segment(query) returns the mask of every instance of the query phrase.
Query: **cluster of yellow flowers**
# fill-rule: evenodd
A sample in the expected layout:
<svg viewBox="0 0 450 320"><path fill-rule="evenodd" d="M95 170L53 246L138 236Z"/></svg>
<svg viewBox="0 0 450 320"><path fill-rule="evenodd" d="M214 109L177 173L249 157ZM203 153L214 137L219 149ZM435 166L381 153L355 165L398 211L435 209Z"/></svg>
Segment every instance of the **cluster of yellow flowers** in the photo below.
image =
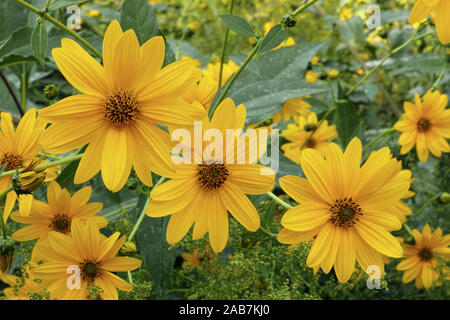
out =
<svg viewBox="0 0 450 320"><path fill-rule="evenodd" d="M211 64L203 71L188 57L163 67L166 44L160 35L140 45L133 29L123 32L118 21L114 19L107 28L103 42L103 65L98 62L73 40L63 38L61 47L53 49L52 55L61 73L80 93L63 99L39 111L39 118L34 109L27 112L14 131L10 114L1 114L0 161L7 172L34 164L39 153L63 154L87 145L76 172L74 183L79 184L89 181L100 171L105 187L114 192L122 190L133 168L142 183L152 187L152 172L170 180L152 188L146 214L151 217L170 216L166 234L170 244L180 241L192 227L194 241L208 234L213 252L223 252L228 240L228 213L252 233L260 228L260 216L247 196L269 193L275 185L275 174L272 169L250 161L250 148L237 149L241 141L245 145L245 135L234 136L232 154L227 143L223 145L222 157L207 151L209 146L202 141L199 156L196 144L184 141L183 153L174 161L170 133L181 127L193 133L195 121L202 121L201 137L211 128L225 136L228 129L239 130L245 128L246 106L236 106L230 97L222 101L209 119L208 114L213 97L239 67L231 60L223 66L220 79L220 63ZM449 258L450 235L443 236L439 227L432 235L428 224L421 233L414 229L415 246L401 244L390 232L400 229L411 209L401 200L411 197L412 173L393 157L388 147L375 151L362 163L363 148L360 140L355 137L344 151L335 143L329 142L337 136L336 127L318 119L310 105L300 97L285 102L281 111L273 116L275 122L294 120L281 134L290 142L281 147L288 158L301 165L305 177L285 176L280 178L281 188L299 204L288 210L281 219L282 229L277 239L288 245L311 240L312 246L306 262L309 267L328 273L333 267L339 282L346 283L355 271L357 262L365 271L374 264L384 271L385 257L406 258L396 268L405 270L404 283L416 279L416 286L429 288L438 275L433 269L439 253ZM125 240L118 232L106 238L98 230L106 226L108 220L96 214L102 209L101 203L88 203L92 188L84 187L72 195L53 181L47 187L47 203L32 199L33 183L15 185L11 176L0 177L1 190L7 197L2 221L6 223L18 197L20 202L19 211L11 214L13 221L28 225L12 234L14 241L38 240L27 273L29 277L17 293L6 291L7 296L21 297L29 290L48 293L52 299L87 299L92 286L98 288L102 299L118 299L117 289L130 292L133 286L112 273L135 270L140 267L142 261L129 257L115 257ZM429 91L422 100L417 94L415 104L404 102L405 114L394 128L403 132L399 140L402 154L409 152L415 144L420 161L427 162L428 150L437 157L450 150L446 139L450 137L450 113L447 95ZM422 18L429 13L426 0L419 0L410 19ZM267 144L264 135L257 135L257 159L263 155ZM58 166L45 167L45 181L55 180ZM445 23L436 17L438 36L445 41L448 31L441 28ZM75 271L74 289L67 286L68 269ZM440 0L431 10L447 9L448 2ZM2 271L0 275L10 283L14 281ZM32 185L31 189L24 190L24 185ZM242 157L246 163L235 161ZM167 126L169 133L159 126ZM338 77L334 71L329 77ZM317 64L316 56L311 63Z"/></svg>

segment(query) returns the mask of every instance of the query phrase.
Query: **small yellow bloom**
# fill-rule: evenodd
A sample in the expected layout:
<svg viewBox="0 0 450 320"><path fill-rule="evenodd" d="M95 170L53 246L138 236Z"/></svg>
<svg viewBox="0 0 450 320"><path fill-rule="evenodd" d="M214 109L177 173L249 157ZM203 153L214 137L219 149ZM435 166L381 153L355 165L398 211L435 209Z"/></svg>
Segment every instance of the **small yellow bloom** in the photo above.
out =
<svg viewBox="0 0 450 320"><path fill-rule="evenodd" d="M188 28L193 32L195 33L199 30L200 26L200 23L197 21L193 22L192 22L188 24Z"/></svg>
<svg viewBox="0 0 450 320"><path fill-rule="evenodd" d="M85 11L85 16L88 17L95 17L99 16L100 12L98 10L94 9L93 9L91 10L90 10L86 12Z"/></svg>
<svg viewBox="0 0 450 320"><path fill-rule="evenodd" d="M340 12L339 17L341 21L347 20L348 19L352 17L353 17L352 9L347 7L343 7L341 11Z"/></svg>
<svg viewBox="0 0 450 320"><path fill-rule="evenodd" d="M333 80L337 78L339 75L339 71L335 69L331 69L328 74L329 78Z"/></svg>
<svg viewBox="0 0 450 320"><path fill-rule="evenodd" d="M312 106L301 98L294 98L288 100L284 102L281 110L272 116L273 122L279 122L282 120L287 121L292 118L296 121L298 120L299 116L307 116L310 112L309 108Z"/></svg>
<svg viewBox="0 0 450 320"><path fill-rule="evenodd" d="M416 245L403 244L404 250L403 261L396 266L397 270L405 271L402 278L402 283L408 283L415 280L415 284L418 289L429 289L434 281L439 279L439 273L434 268L438 264L437 255L441 255L445 260L449 260L450 256L448 245L450 245L450 234L444 235L442 229L438 228L432 233L429 225L425 224L421 234L416 228L412 231Z"/></svg>
<svg viewBox="0 0 450 320"><path fill-rule="evenodd" d="M306 73L305 80L306 82L313 83L317 80L318 76L318 74L311 70L308 70Z"/></svg>
<svg viewBox="0 0 450 320"><path fill-rule="evenodd" d="M407 154L415 145L418 157L421 162L427 162L430 151L435 157L441 157L442 152L450 152L450 147L446 139L450 138L450 109L446 109L448 101L448 96L437 91L433 92L429 90L424 96L422 101L418 93L415 94L415 104L408 102L404 102L404 113L401 120L396 123L394 127L397 131L401 131L402 133L399 138L399 143L401 146L400 154Z"/></svg>
<svg viewBox="0 0 450 320"><path fill-rule="evenodd" d="M361 69L361 68L357 70L356 73L361 76L365 74L363 73L365 73L363 69Z"/></svg>
<svg viewBox="0 0 450 320"><path fill-rule="evenodd" d="M319 58L316 56L314 56L311 60L311 64L314 65L315 65L319 62Z"/></svg>

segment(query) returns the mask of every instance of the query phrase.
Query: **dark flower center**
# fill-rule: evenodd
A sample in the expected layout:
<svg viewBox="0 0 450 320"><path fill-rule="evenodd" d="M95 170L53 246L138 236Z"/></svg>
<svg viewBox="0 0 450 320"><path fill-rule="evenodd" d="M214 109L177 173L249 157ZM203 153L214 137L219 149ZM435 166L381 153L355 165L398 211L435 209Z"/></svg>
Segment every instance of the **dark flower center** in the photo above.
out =
<svg viewBox="0 0 450 320"><path fill-rule="evenodd" d="M431 125L430 121L424 118L422 118L418 121L417 126L418 131L422 132L426 132L430 130L431 129Z"/></svg>
<svg viewBox="0 0 450 320"><path fill-rule="evenodd" d="M432 252L431 248L425 247L426 248L422 248L419 252L420 259L423 261L429 261L433 259L434 255L433 250Z"/></svg>
<svg viewBox="0 0 450 320"><path fill-rule="evenodd" d="M309 139L307 143L306 143L304 147L307 148L314 148L316 144L315 140L313 139Z"/></svg>
<svg viewBox="0 0 450 320"><path fill-rule="evenodd" d="M138 114L139 110L139 106L135 97L127 90L120 89L113 94L107 97L104 104L104 115L105 119L109 121L109 123L115 127L121 128L133 125Z"/></svg>
<svg viewBox="0 0 450 320"><path fill-rule="evenodd" d="M225 165L214 161L203 162L203 163L198 165L198 180L206 190L213 190L219 188L226 180L229 173Z"/></svg>
<svg viewBox="0 0 450 320"><path fill-rule="evenodd" d="M0 166L7 164L4 170L5 171L13 170L16 169L21 168L25 165L23 165L23 160L22 156L11 153L5 153L2 158L0 162Z"/></svg>
<svg viewBox="0 0 450 320"><path fill-rule="evenodd" d="M360 206L353 201L352 198L345 198L343 199L336 199L335 204L332 205L330 209L331 215L331 222L339 226L344 227L350 227L356 223L359 219L359 216L362 215Z"/></svg>
<svg viewBox="0 0 450 320"><path fill-rule="evenodd" d="M83 280L93 281L94 280L99 276L100 276L101 272L100 263L94 260L86 259L80 264L81 275Z"/></svg>
<svg viewBox="0 0 450 320"><path fill-rule="evenodd" d="M56 214L51 220L51 222L49 226L49 228L55 231L65 234L69 233L71 228L71 221L72 219L68 216L64 214Z"/></svg>

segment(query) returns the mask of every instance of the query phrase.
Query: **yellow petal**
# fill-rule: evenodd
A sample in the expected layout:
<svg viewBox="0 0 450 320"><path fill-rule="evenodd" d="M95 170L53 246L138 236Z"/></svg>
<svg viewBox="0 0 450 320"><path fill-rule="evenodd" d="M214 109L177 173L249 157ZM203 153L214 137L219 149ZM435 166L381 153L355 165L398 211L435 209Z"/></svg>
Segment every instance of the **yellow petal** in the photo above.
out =
<svg viewBox="0 0 450 320"><path fill-rule="evenodd" d="M106 132L102 155L101 167L102 169L102 177L105 185L110 191L117 192L123 187L122 181L122 177L126 175L128 177L130 171L127 172L127 139L125 130L113 129L111 128Z"/></svg>
<svg viewBox="0 0 450 320"><path fill-rule="evenodd" d="M226 245L228 238L228 215L226 209L219 196L217 192L211 192L209 196L211 197L211 206L210 211L208 214L208 222L209 238L211 245L212 249L217 253L223 251Z"/></svg>

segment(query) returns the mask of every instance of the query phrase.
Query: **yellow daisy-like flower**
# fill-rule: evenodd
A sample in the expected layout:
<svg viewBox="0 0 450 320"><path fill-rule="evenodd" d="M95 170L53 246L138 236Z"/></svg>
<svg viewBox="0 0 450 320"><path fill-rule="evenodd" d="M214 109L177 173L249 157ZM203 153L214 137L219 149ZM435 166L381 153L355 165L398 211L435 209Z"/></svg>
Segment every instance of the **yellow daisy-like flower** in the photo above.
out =
<svg viewBox="0 0 450 320"><path fill-rule="evenodd" d="M196 101L201 104L206 112L208 112L211 104L216 93L218 89L218 85L217 82L210 78L207 74L203 73L198 69L196 73L197 76L193 78L193 84L190 89L185 92L182 97L187 103L192 104Z"/></svg>
<svg viewBox="0 0 450 320"><path fill-rule="evenodd" d="M338 279L342 284L348 281L355 269L355 260L364 270L373 265L378 266L381 276L384 271L383 255L400 258L403 252L399 242L391 235L391 231L401 229L402 225L399 219L388 211L388 206L399 201L408 191L411 181L411 171L401 169L401 162L393 159L387 147L371 153L366 162L360 167L363 146L358 138L354 138L344 152L334 143L330 144L325 151L325 159L317 150L309 149L302 151L301 165L306 178L291 176L285 176L280 179L280 185L287 194L300 204L286 212L280 221L284 229L277 235L280 243L293 244L314 239L307 260L307 266L314 268L321 267L326 274L333 268Z"/></svg>
<svg viewBox="0 0 450 320"><path fill-rule="evenodd" d="M313 111L306 117L300 116L297 124L289 124L287 128L280 133L290 142L283 144L281 147L286 157L295 162L300 164L301 155L304 150L311 148L319 152L324 155L327 148L330 143L329 141L337 137L337 133L335 125L328 125L328 121L324 120L321 125L317 129L318 121L317 116ZM313 129L316 129L309 140L307 141Z"/></svg>
<svg viewBox="0 0 450 320"><path fill-rule="evenodd" d="M228 238L228 210L239 223L252 232L256 231L260 225L260 218L256 209L245 194L262 194L272 190L274 183L274 171L262 165L254 164L250 161L250 147L244 134L229 141L229 139L221 145L222 150L208 150L209 144L204 141L200 151L196 151L195 144L186 144L192 148L191 155L186 162L176 165L176 174L173 179L153 189L150 195L151 200L145 213L151 217L159 217L171 215L166 234L167 240L170 244L175 243L182 239L194 223L193 240L203 237L208 232L211 245L215 252L220 252L225 248ZM226 138L226 129L239 130L244 126L246 114L245 106L241 105L237 108L231 99L227 98L218 106L210 123L207 117L203 122L203 128L204 134L209 129L217 129ZM257 158L265 152L266 143L258 143L261 138L257 135L255 145L265 146L257 149ZM245 148L237 148L241 144Z"/></svg>
<svg viewBox="0 0 450 320"><path fill-rule="evenodd" d="M22 278L12 275L10 277L11 280L8 284L11 286L9 288L5 288L3 292L7 300L31 300L30 294L38 294L43 297L50 299L50 297L46 291L35 278L32 273L33 268L37 266L36 262L32 260L27 263L22 269Z"/></svg>
<svg viewBox="0 0 450 320"><path fill-rule="evenodd" d="M73 219L77 218L84 223L90 222L94 223L100 228L106 227L108 221L106 218L96 215L102 208L102 203L87 203L91 195L93 189L89 186L85 187L76 192L71 198L67 189L61 189L57 182L51 182L48 187L47 192L47 196L48 204L38 200L33 201L29 215L24 217L17 212L12 213L11 217L14 221L28 225L12 234L12 238L17 241L28 241L37 239L46 241L49 231L56 231L65 234L70 234Z"/></svg>
<svg viewBox="0 0 450 320"><path fill-rule="evenodd" d="M450 147L445 138L450 138L450 110L446 108L448 101L448 96L437 91L428 91L425 95L422 102L417 92L415 95L415 104L408 102L404 102L404 113L401 120L396 123L394 127L397 130L402 132L398 141L401 146L400 154L405 154L409 152L415 144L418 157L421 162L427 162L430 150L435 157L440 157L443 152L450 152Z"/></svg>
<svg viewBox="0 0 450 320"><path fill-rule="evenodd" d="M219 60L214 63L208 63L207 68L207 69L202 70L202 71L206 77L216 82L217 83L219 82L220 66L220 60ZM239 67L234 61L230 60L228 62L223 64L222 77L221 85L223 86L228 80L239 68Z"/></svg>
<svg viewBox="0 0 450 320"><path fill-rule="evenodd" d="M31 109L26 112L24 116L20 121L15 131L11 115L2 111L0 126L1 131L0 136L0 165L6 165L4 171L13 170L26 167L37 160L36 156L41 149L41 146L38 141L45 129L46 123L39 118L36 118L36 113L35 109ZM32 194L20 194L19 197L15 191L9 191L6 197L3 219L6 222L18 198L19 202L19 209L22 215L26 215L29 213L33 199ZM8 176L0 178L0 192L6 191L12 184L12 176ZM50 181L56 178L59 167L50 167L44 171L46 176L45 181Z"/></svg>
<svg viewBox="0 0 450 320"><path fill-rule="evenodd" d="M442 44L448 44L450 41L450 23L448 19L450 15L450 2L447 0L418 0L414 6L410 14L408 21L411 24L419 23L433 12L435 13L434 22L435 22L436 30L439 39Z"/></svg>
<svg viewBox="0 0 450 320"><path fill-rule="evenodd" d="M450 257L450 250L448 247L450 244L450 234L444 235L442 229L438 228L432 233L429 225L425 224L421 234L417 229L412 230L415 242L415 245L404 244L404 260L397 265L397 270L405 271L402 278L402 283L409 283L415 279L415 284L418 289L429 289L433 283L439 278L439 273L433 269L438 264L437 255L441 254L444 259L448 260Z"/></svg>
<svg viewBox="0 0 450 320"><path fill-rule="evenodd" d="M125 235L119 239L120 234L117 232L107 238L100 233L96 224L89 222L85 224L76 218L72 220L71 236L53 231L48 234L48 242L41 242L37 249L37 255L45 262L32 270L35 277L42 280L41 286L47 288L53 298L67 300L83 300L88 299L88 287L96 286L102 290L101 298L107 300L118 300L117 289L129 292L134 287L112 273L115 272L124 272L134 270L141 266L141 260L129 257L115 257L118 251L126 239ZM68 278L71 274L75 277L72 286L68 286ZM77 281L79 281L79 286L77 289ZM78 279L75 279L77 275L78 270Z"/></svg>
<svg viewBox="0 0 450 320"><path fill-rule="evenodd" d="M313 83L317 80L318 76L318 74L311 70L308 70L306 73L305 77L305 81L309 83Z"/></svg>
<svg viewBox="0 0 450 320"><path fill-rule="evenodd" d="M299 116L307 116L310 112L309 108L312 106L301 98L294 98L284 102L281 110L272 116L273 122L280 122L282 118L284 121L288 121L291 118L295 119L293 120L298 122Z"/></svg>
<svg viewBox="0 0 450 320"><path fill-rule="evenodd" d="M184 92L194 67L192 63L184 60L175 62L161 69L165 53L165 43L161 36L153 37L140 47L135 32L131 29L123 32L117 20L113 20L106 30L103 42L103 67L74 41L66 38L62 40L62 47L53 49L52 55L60 71L71 84L82 93L64 99L46 108L39 110L41 116L53 124L47 130L42 141L45 150L52 153L64 153L87 144L86 150L76 172L74 181L78 184L91 179L100 169L106 187L113 192L119 191L126 182L133 166L140 180L147 185L152 185L151 171L167 177L173 173L173 165L170 155L170 135L155 124L181 126L191 126L194 119L202 119L204 111L185 102L180 97Z"/></svg>

